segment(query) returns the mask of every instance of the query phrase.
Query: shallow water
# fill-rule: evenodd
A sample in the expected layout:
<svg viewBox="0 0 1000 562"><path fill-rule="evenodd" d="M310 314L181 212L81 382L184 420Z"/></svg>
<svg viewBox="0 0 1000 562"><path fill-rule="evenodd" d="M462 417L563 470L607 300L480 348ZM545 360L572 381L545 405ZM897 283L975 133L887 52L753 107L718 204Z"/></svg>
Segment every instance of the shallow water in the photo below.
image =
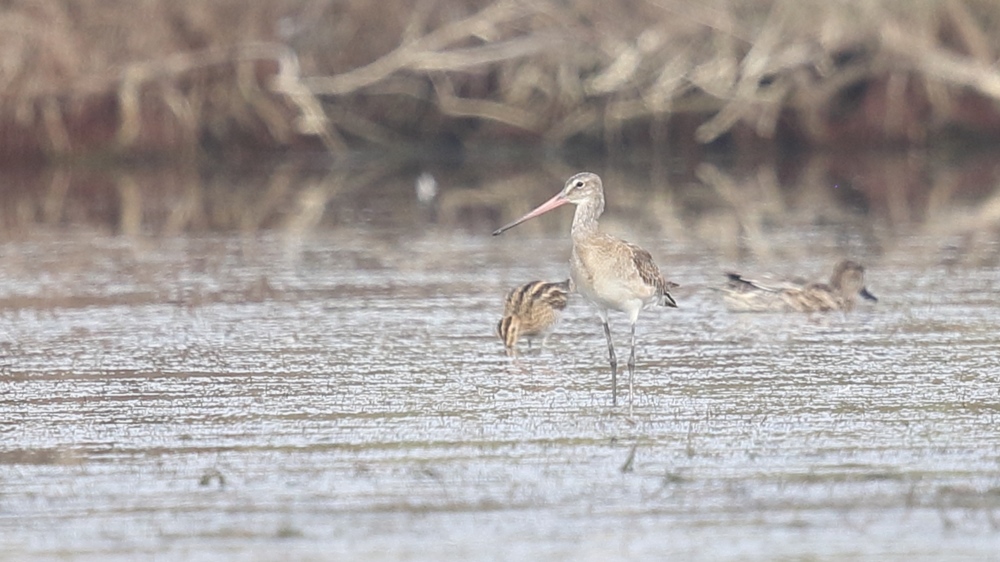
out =
<svg viewBox="0 0 1000 562"><path fill-rule="evenodd" d="M465 195L451 210L445 190L434 209L419 209L399 182L335 200L307 230L291 219L274 228L126 235L110 233L87 221L36 225L3 242L0 270L0 560L105 559L413 559L802 559L831 560L994 559L1000 551L1000 461L997 338L1000 329L995 231L953 229L953 216L973 217L982 199L937 212L938 221L907 221L816 203L794 203L751 229L744 216L730 244L731 223L687 210L680 228L663 213L702 196L686 189L649 202L624 187L612 192L607 227L647 247L675 283L679 308L647 311L640 318L634 413L611 405L610 375L601 327L587 304L575 299L547 349L510 362L492 333L506 288L533 279L566 277L568 209L493 239L488 232L554 193L547 184L508 210ZM820 277L845 253L868 265L868 286L881 300L846 315L728 314L713 290L727 268L752 267ZM612 324L620 350L625 349L627 324L619 315ZM749 202L736 215L760 211Z"/></svg>

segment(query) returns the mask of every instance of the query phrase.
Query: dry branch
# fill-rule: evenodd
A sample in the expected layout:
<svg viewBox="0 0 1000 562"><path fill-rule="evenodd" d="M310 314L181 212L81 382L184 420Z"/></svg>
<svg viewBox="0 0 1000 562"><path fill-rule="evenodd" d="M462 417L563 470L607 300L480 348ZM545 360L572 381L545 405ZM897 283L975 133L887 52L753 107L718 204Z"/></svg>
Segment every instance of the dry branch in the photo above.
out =
<svg viewBox="0 0 1000 562"><path fill-rule="evenodd" d="M337 95L350 93L384 79L401 70L432 71L459 70L536 53L545 47L546 41L532 37L516 39L508 42L448 51L443 50L457 42L479 36L483 31L491 29L512 19L523 17L527 5L519 1L503 0L470 17L444 26L424 36L401 45L391 52L364 66L335 76L307 78L304 83L315 94Z"/></svg>
<svg viewBox="0 0 1000 562"><path fill-rule="evenodd" d="M887 51L910 69L921 72L930 79L935 79L953 85L971 88L991 98L1000 100L1000 71L996 66L982 62L967 56L961 56L942 48L929 46L923 42L915 39L897 25L887 23L882 31L883 45Z"/></svg>
<svg viewBox="0 0 1000 562"><path fill-rule="evenodd" d="M39 5L15 3L0 15L0 120L10 132L0 137L9 146L19 134L34 135L47 152L63 153L86 149L95 120L114 118L111 143L124 150L162 134L164 113L187 146L201 141L207 131L221 136L256 129L273 144L292 143L298 137L319 137L331 151L343 151L356 139L389 145L461 128L460 120L476 119L518 129L542 142L562 142L579 134L618 143L630 123L661 123L685 114L701 121L694 138L705 144L741 128L766 139L791 132L822 143L843 131L868 131L891 139L902 131L910 138L924 138L959 109L953 101L968 92L990 101L1000 100L1000 73L993 63L1000 48L1000 5L980 0L833 2L818 0L650 0L613 7L594 1L462 0L356 0L352 2L281 0L263 3L150 0L125 10L98 0L70 0ZM988 118L972 120L974 124L1000 123L1000 109Z"/></svg>

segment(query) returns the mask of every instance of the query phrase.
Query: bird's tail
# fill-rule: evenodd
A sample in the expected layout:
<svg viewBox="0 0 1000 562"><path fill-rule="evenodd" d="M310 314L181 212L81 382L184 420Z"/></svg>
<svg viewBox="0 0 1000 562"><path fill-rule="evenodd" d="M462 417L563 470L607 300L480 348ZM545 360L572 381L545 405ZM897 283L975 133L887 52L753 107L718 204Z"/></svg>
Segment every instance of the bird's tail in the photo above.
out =
<svg viewBox="0 0 1000 562"><path fill-rule="evenodd" d="M663 306L677 308L678 306L671 294L670 296L669 290L679 287L679 284L664 280L662 288L662 292L658 305Z"/></svg>
<svg viewBox="0 0 1000 562"><path fill-rule="evenodd" d="M517 317L513 315L506 315L497 323L497 335L503 342L506 349L509 355L514 349L515 351L520 329L520 323Z"/></svg>

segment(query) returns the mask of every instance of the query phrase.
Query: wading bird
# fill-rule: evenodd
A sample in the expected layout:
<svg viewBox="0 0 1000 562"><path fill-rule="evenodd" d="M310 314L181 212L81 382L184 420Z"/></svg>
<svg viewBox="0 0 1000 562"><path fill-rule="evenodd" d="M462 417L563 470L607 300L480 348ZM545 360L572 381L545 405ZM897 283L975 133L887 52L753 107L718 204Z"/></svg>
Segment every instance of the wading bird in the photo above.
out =
<svg viewBox="0 0 1000 562"><path fill-rule="evenodd" d="M566 308L570 291L570 280L560 282L533 281L510 290L505 297L503 316L497 325L497 334L503 342L508 355L516 356L518 339L525 338L530 343L532 338L541 336L543 350L549 336L560 319L562 311Z"/></svg>
<svg viewBox="0 0 1000 562"><path fill-rule="evenodd" d="M617 405L617 359L608 322L609 309L627 313L631 326L631 351L627 365L629 373L629 399L630 413L632 408L635 359L635 326L640 310L656 305L674 307L678 306L668 291L677 285L665 279L647 251L637 246L599 231L598 219L603 212L605 203L602 181L595 173L583 172L570 177L561 191L549 200L519 219L495 231L492 235L498 235L519 224L568 203L576 205L571 234L573 246L570 263L571 279L577 292L595 306L602 321L607 341L612 377L613 405Z"/></svg>
<svg viewBox="0 0 1000 562"><path fill-rule="evenodd" d="M735 273L727 273L728 281L723 290L723 298L728 309L734 312L809 312L848 311L854 308L858 296L871 301L879 300L865 288L865 270L860 264L849 260L843 260L836 265L831 276L829 283L807 282L800 280L773 282L756 281Z"/></svg>

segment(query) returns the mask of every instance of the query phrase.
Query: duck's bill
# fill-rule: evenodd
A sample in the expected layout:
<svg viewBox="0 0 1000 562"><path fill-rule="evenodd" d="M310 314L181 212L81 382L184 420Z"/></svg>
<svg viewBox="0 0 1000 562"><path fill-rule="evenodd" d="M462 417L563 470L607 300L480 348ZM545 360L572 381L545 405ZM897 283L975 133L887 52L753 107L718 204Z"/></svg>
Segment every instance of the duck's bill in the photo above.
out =
<svg viewBox="0 0 1000 562"><path fill-rule="evenodd" d="M860 296L870 301L877 302L878 298L868 291L867 288L863 288L860 292Z"/></svg>
<svg viewBox="0 0 1000 562"><path fill-rule="evenodd" d="M492 233L495 236L500 234L530 219L538 216L563 205L570 202L560 193L555 196L532 211L520 218L498 229Z"/></svg>

